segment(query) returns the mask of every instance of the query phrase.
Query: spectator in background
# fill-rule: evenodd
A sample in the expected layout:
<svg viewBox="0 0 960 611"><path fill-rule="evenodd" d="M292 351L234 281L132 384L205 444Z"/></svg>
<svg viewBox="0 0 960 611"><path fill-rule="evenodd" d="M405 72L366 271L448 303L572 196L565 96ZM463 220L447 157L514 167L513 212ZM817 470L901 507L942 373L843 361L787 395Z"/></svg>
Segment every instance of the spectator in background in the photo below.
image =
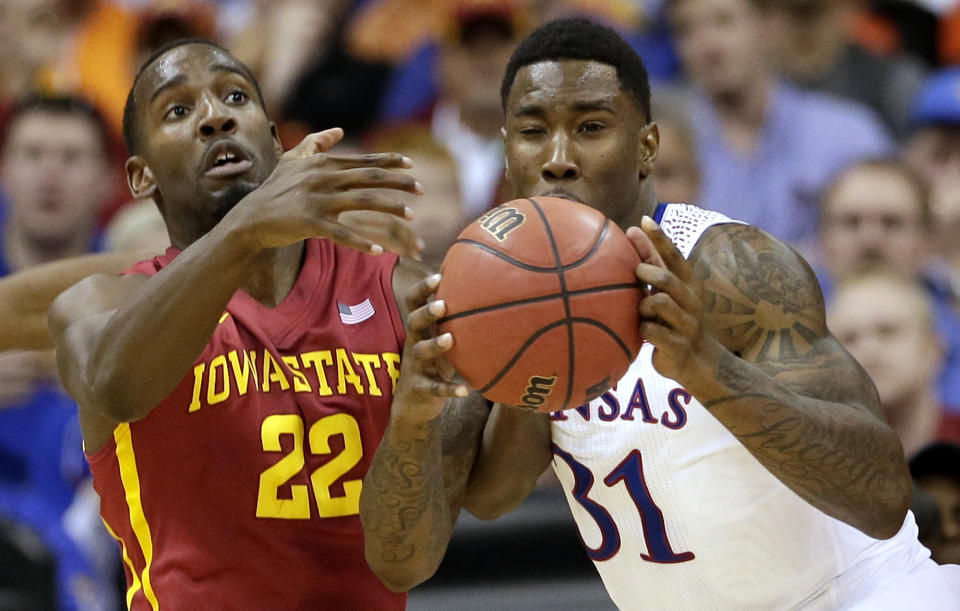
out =
<svg viewBox="0 0 960 611"><path fill-rule="evenodd" d="M529 29L531 15L521 3L510 0L453 0L444 15L442 28L438 31L436 44L425 49L436 53L429 64L432 68L431 78L437 85L436 95L425 99L419 94L430 84L401 74L392 92L384 99L381 129L392 130L399 126L427 123L434 139L445 149L456 164L461 200L468 218L476 217L493 204L510 199L503 181L502 133L503 113L500 97L501 79L507 62L517 42ZM404 106L407 88L413 98L421 100L418 108Z"/></svg>
<svg viewBox="0 0 960 611"><path fill-rule="evenodd" d="M414 173L423 186L423 194L417 197L407 196L409 206L414 210L413 219L407 224L415 234L424 238L424 247L420 254L424 264L437 271L447 250L467 223L474 219L466 211L461 200L461 191L456 163L449 151L434 139L429 129L421 125L415 124L395 127L379 131L368 145L369 150L394 150L401 151L412 160Z"/></svg>
<svg viewBox="0 0 960 611"><path fill-rule="evenodd" d="M445 147L456 163L460 189L460 198L468 217L476 216L495 204L510 198L501 187L503 179L503 110L500 97L501 80L507 63L526 26L519 21L520 14L512 2L501 0L465 0L457 3L450 15L448 29L440 44L437 71L439 95L431 116L431 128L435 139Z"/></svg>
<svg viewBox="0 0 960 611"><path fill-rule="evenodd" d="M960 68L948 68L931 74L914 102L912 120L915 131L904 148L903 156L910 165L927 179L931 187L931 206L935 221L934 228L937 248L935 266L931 275L932 284L942 300L951 302L960 313L960 242L957 238L960 233Z"/></svg>
<svg viewBox="0 0 960 611"><path fill-rule="evenodd" d="M0 183L7 196L6 218L0 219L0 276L42 263L97 250L99 241L95 223L96 212L113 183L105 178L112 172L108 161L109 133L100 115L90 105L73 98L31 97L14 106L0 145ZM56 556L59 604L65 609L112 609L112 599L105 591L112 587L114 574L101 574L84 549L65 532L63 517L87 475L81 447L76 405L61 391L55 379L52 353L13 352L0 355L0 516L29 525Z"/></svg>
<svg viewBox="0 0 960 611"><path fill-rule="evenodd" d="M960 445L953 443L935 443L921 450L909 463L910 471L916 485L934 497L939 510L940 522L940 531L932 535L925 543L931 550L933 559L940 564L960 564Z"/></svg>
<svg viewBox="0 0 960 611"><path fill-rule="evenodd" d="M798 89L777 78L772 62L768 21L757 0L670 0L667 8L685 73L698 90L690 105L702 175L701 205L756 225L787 241L797 243L812 239L816 229L816 197L833 172L853 160L887 151L892 143L876 115L861 105Z"/></svg>
<svg viewBox="0 0 960 611"><path fill-rule="evenodd" d="M16 100L40 87L51 68L68 48L70 19L62 0L7 0L0 3L0 59L4 68L0 72L0 89L7 100Z"/></svg>
<svg viewBox="0 0 960 611"><path fill-rule="evenodd" d="M926 178L934 192L940 190L944 181L960 179L960 66L936 71L929 76L913 102L911 118L913 133L902 149L905 160Z"/></svg>
<svg viewBox="0 0 960 611"><path fill-rule="evenodd" d="M247 19L247 25L225 42L260 80L268 111L272 113L278 111L298 80L309 67L328 55L336 45L341 17L355 2L351 0L249 0L254 15Z"/></svg>
<svg viewBox="0 0 960 611"><path fill-rule="evenodd" d="M941 403L936 382L943 364L943 345L938 334L929 293L915 280L890 270L878 270L850 276L837 284L827 305L827 320L834 335L861 364L875 383L887 421L898 434L908 458L934 440L960 442L960 413L945 410Z"/></svg>
<svg viewBox="0 0 960 611"><path fill-rule="evenodd" d="M940 378L940 397L960 397L960 318L940 292L934 289L929 273L932 250L932 228L928 189L922 177L901 161L890 159L872 159L852 164L837 174L823 194L820 207L821 229L817 265L819 279L825 295L829 298L833 283L861 271L876 267L887 267L924 285L932 297L937 327L945 346L945 365Z"/></svg>
<svg viewBox="0 0 960 611"><path fill-rule="evenodd" d="M105 249L111 252L145 250L155 254L163 253L169 246L170 242L163 219L155 202L151 199L133 201L122 208L113 217L105 229L104 234Z"/></svg>
<svg viewBox="0 0 960 611"><path fill-rule="evenodd" d="M679 99L663 99L655 97L652 109L660 134L660 147L652 175L654 187L658 200L662 202L700 204L700 173L695 144L695 137L685 105Z"/></svg>
<svg viewBox="0 0 960 611"><path fill-rule="evenodd" d="M0 227L0 275L37 264L96 250L97 235L95 217L99 206L107 196L112 182L103 178L114 173L109 163L110 132L95 108L77 98L33 96L25 99L14 108L8 121L0 150L0 182L8 200L8 209Z"/></svg>
<svg viewBox="0 0 960 611"><path fill-rule="evenodd" d="M918 59L900 54L881 56L853 42L852 23L862 6L860 0L765 0L770 36L774 43L778 64L788 76L798 84L819 91L855 100L872 108L885 122L887 127L901 140L908 132L911 104L924 79L926 68Z"/></svg>

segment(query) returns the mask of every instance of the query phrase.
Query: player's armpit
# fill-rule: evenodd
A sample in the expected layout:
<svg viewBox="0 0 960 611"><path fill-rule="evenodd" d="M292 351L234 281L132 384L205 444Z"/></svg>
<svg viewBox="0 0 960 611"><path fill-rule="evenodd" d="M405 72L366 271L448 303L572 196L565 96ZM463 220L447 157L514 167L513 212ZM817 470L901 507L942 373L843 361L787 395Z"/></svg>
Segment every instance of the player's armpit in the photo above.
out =
<svg viewBox="0 0 960 611"><path fill-rule="evenodd" d="M812 270L793 250L754 227L723 224L708 231L689 257L700 284L705 322L711 334L727 348L716 365L716 379L695 395L771 473L812 505L874 537L887 538L899 530L909 502L909 479L901 446L894 432L882 420L873 382L827 330L822 295Z"/></svg>
<svg viewBox="0 0 960 611"><path fill-rule="evenodd" d="M549 465L552 457L549 414L534 413L498 404L494 407L486 424L479 452L469 479L463 503L464 508L479 519L492 520L518 507L531 493L538 479Z"/></svg>

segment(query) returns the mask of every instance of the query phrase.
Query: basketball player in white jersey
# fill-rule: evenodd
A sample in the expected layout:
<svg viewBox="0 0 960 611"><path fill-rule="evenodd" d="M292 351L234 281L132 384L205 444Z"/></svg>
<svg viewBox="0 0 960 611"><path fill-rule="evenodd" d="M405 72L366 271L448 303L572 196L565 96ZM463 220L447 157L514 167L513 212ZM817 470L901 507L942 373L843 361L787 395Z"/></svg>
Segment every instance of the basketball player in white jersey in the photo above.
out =
<svg viewBox="0 0 960 611"><path fill-rule="evenodd" d="M396 410L364 484L361 506L368 562L390 588L405 590L429 577L440 562L461 504L479 517L492 518L519 505L551 462L563 486L584 543L616 605L625 609L960 609L960 566L936 566L922 545L908 504L910 483L900 442L884 422L872 382L826 328L822 296L812 270L792 249L760 230L689 205L658 205L648 180L660 139L649 113L649 84L640 59L612 30L581 20L563 20L544 25L521 43L508 66L503 88L507 174L518 198L551 194L592 205L624 227L641 257L637 278L654 289L641 303L638 322L646 342L627 374L588 405L547 416L498 405L492 410L464 497L447 492L465 475L448 467L475 449L450 447L442 438L465 423L437 400L434 410ZM434 355L457 338L430 336L424 324L443 316L443 303L431 302L411 314L423 334L413 353ZM442 385L443 362L437 362L436 385ZM425 283L416 298L431 292Z"/></svg>

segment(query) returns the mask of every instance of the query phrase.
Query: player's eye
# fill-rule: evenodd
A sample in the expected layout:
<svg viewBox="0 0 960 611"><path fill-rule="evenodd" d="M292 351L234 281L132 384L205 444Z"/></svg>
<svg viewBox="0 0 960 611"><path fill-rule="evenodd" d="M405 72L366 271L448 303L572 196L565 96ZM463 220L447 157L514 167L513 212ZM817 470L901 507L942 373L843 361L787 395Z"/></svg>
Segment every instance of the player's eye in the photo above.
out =
<svg viewBox="0 0 960 611"><path fill-rule="evenodd" d="M184 117L188 114L188 110L186 106L177 104L170 107L166 112L164 118L169 121L174 121L180 119Z"/></svg>
<svg viewBox="0 0 960 611"><path fill-rule="evenodd" d="M527 136L538 135L546 133L545 129L539 126L522 126L517 131L521 134Z"/></svg>
<svg viewBox="0 0 960 611"><path fill-rule="evenodd" d="M248 101L249 97L244 91L240 90L233 91L227 96L226 101L231 104L236 105L242 105Z"/></svg>
<svg viewBox="0 0 960 611"><path fill-rule="evenodd" d="M580 127L580 131L583 133L596 133L604 129L605 126L601 123L597 121L589 121L584 123Z"/></svg>

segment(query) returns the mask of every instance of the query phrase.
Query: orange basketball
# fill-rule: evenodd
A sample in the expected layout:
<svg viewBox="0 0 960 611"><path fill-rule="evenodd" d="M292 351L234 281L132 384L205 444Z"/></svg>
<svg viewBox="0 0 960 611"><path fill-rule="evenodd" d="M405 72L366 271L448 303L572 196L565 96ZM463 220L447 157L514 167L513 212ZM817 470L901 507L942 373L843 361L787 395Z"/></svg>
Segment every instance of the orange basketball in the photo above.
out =
<svg viewBox="0 0 960 611"><path fill-rule="evenodd" d="M640 259L620 227L589 206L554 197L512 200L491 210L465 227L443 260L437 298L446 301L446 315L440 320L439 331L452 333L455 341L447 356L466 382L490 400L545 412L575 408L602 394L621 378L640 349L638 306L644 293L634 271Z"/></svg>

